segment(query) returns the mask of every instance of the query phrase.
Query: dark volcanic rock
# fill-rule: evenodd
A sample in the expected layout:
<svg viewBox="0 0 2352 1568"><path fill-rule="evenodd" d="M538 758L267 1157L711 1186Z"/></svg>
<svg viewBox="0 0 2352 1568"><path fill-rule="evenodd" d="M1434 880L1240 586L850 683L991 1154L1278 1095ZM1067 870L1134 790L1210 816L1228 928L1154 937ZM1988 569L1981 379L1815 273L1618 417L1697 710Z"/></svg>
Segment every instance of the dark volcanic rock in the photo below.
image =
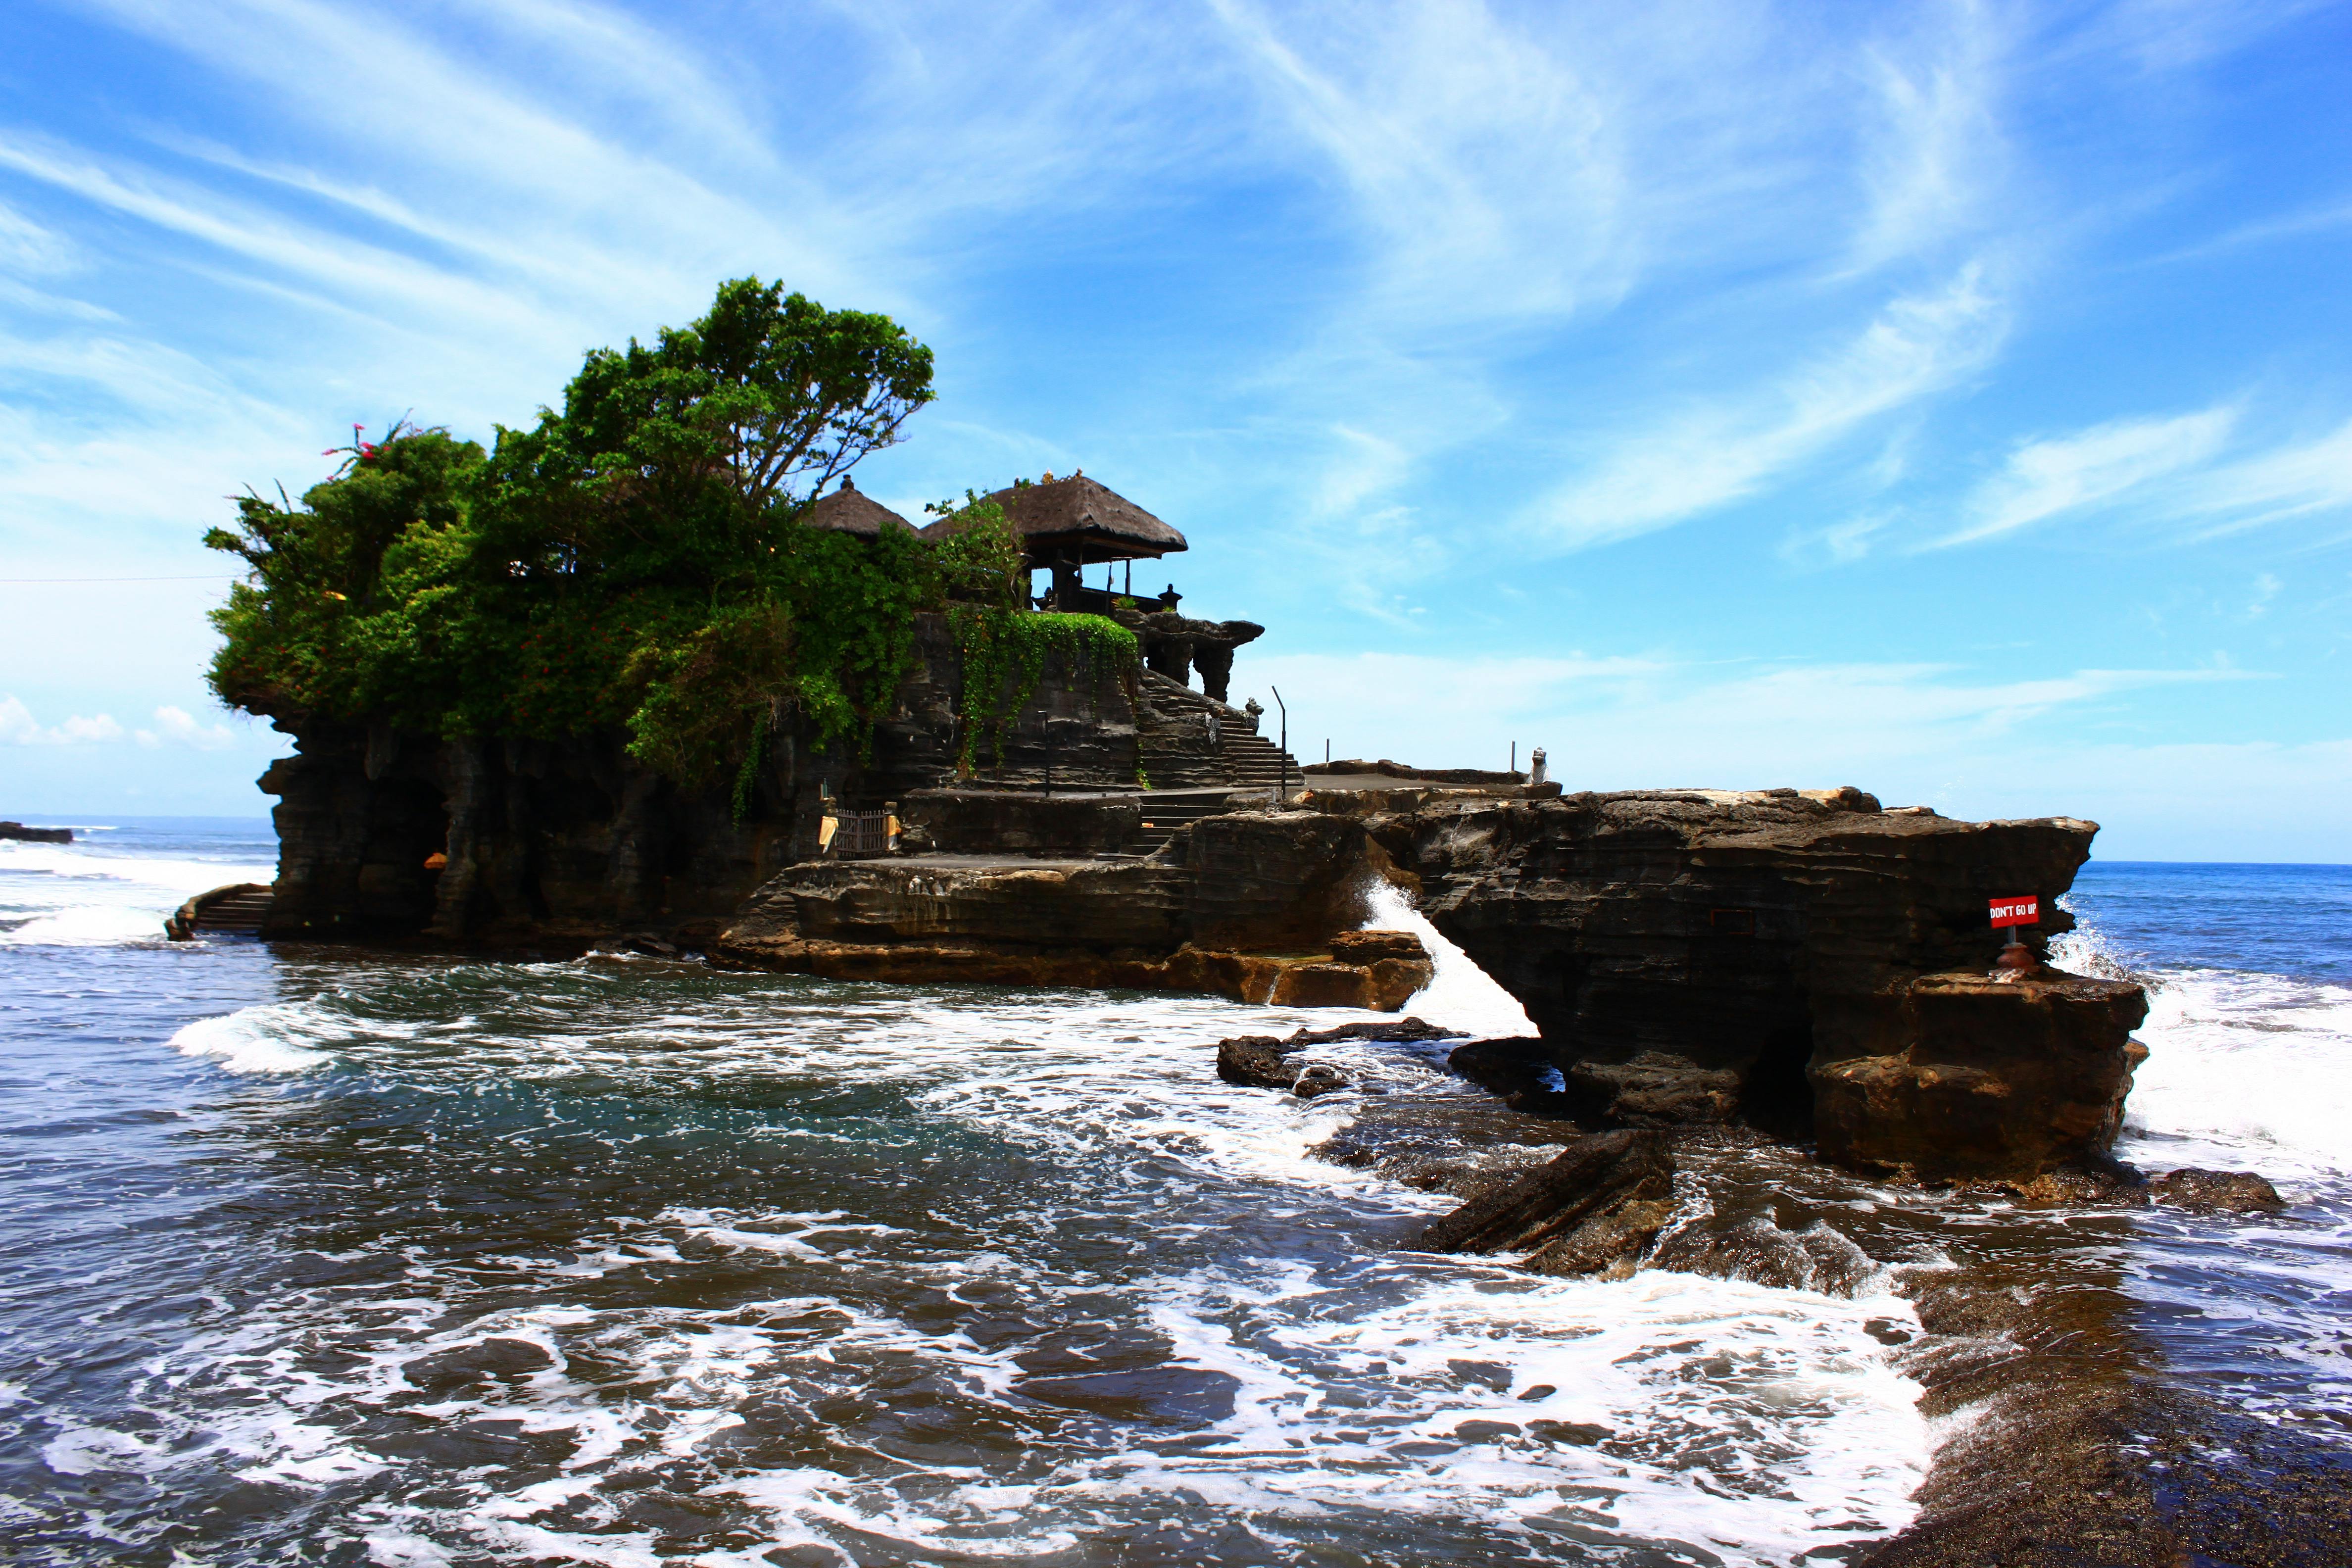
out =
<svg viewBox="0 0 2352 1568"><path fill-rule="evenodd" d="M70 828L53 828L29 827L14 821L0 821L0 839L10 839L26 842L53 843L61 844L73 842L74 835Z"/></svg>
<svg viewBox="0 0 2352 1568"><path fill-rule="evenodd" d="M2035 940L2072 926L2055 902L2085 858L2096 825L2069 818L1966 824L1918 810L1885 811L1860 790L1640 792L1515 802L1428 800L1367 824L1394 865L1421 879L1424 913L1527 1007L1570 1085L1600 1117L1650 1125L1732 1116L1786 1138L1819 1133L1830 1158L1923 1175L2024 1179L2109 1145L2139 1047L2127 1039L2141 1007L2137 987L2044 973L2017 986L1985 980L2000 942L1985 919L1990 897L2037 893L2052 915Z"/></svg>
<svg viewBox="0 0 2352 1568"><path fill-rule="evenodd" d="M1286 1089L1293 1087L1300 1071L1287 1061L1291 1048L1276 1037L1239 1037L1221 1041L1217 1048L1217 1076L1223 1081L1240 1086Z"/></svg>
<svg viewBox="0 0 2352 1568"><path fill-rule="evenodd" d="M1400 1020L1348 1024L1318 1030L1302 1029L1286 1037L1285 1045L1292 1047L1350 1040L1409 1043L1467 1037L1465 1032L1431 1025L1417 1016L1408 1016Z"/></svg>
<svg viewBox="0 0 2352 1568"><path fill-rule="evenodd" d="M2148 1184L2149 1193L2157 1201L2195 1212L2278 1213L2285 1208L2284 1201L2268 1180L2251 1172L2220 1172L2184 1167L2158 1176Z"/></svg>
<svg viewBox="0 0 2352 1568"><path fill-rule="evenodd" d="M1653 1127L1729 1121L1738 1110L1744 1079L1736 1069L1702 1068L1685 1057L1648 1050L1623 1063L1580 1061L1566 1075L1568 1097L1581 1108L1585 1119L1606 1125Z"/></svg>
<svg viewBox="0 0 2352 1568"><path fill-rule="evenodd" d="M1627 1130L1580 1139L1552 1162L1473 1199L1430 1226L1417 1242L1421 1249L1450 1253L1532 1249L1525 1266L1537 1272L1559 1275L1628 1274L1671 1215L1674 1164L1661 1133Z"/></svg>
<svg viewBox="0 0 2352 1568"><path fill-rule="evenodd" d="M1350 1040L1412 1042L1462 1037L1461 1032L1433 1026L1417 1017L1408 1017L1391 1022L1349 1024L1319 1030L1300 1029L1286 1037L1255 1036L1228 1038L1218 1044L1217 1073L1221 1079L1242 1086L1292 1089L1307 1099L1349 1086L1337 1070L1327 1067L1308 1068L1305 1073L1319 1075L1312 1090L1301 1085L1302 1070L1291 1065L1289 1058L1306 1047Z"/></svg>
<svg viewBox="0 0 2352 1568"><path fill-rule="evenodd" d="M1140 795L1066 794L1046 796L1035 793L964 788L916 791L900 800L898 813L906 828L921 836L930 851L945 853L1050 855L1087 855L1121 852L1138 837L1144 816Z"/></svg>
<svg viewBox="0 0 2352 1568"><path fill-rule="evenodd" d="M1398 1010L1430 979L1430 965L1391 956L1344 963L1318 951L1364 919L1367 890L1386 862L1360 823L1310 812L1251 810L1200 819L1168 850L1147 860L930 856L796 864L765 883L705 950L719 966L813 973L841 979L1121 987L1211 992L1254 1004Z"/></svg>
<svg viewBox="0 0 2352 1568"><path fill-rule="evenodd" d="M1349 1089L1349 1082L1335 1068L1326 1064L1315 1064L1304 1068L1291 1086L1292 1091L1297 1098L1311 1099Z"/></svg>
<svg viewBox="0 0 2352 1568"><path fill-rule="evenodd" d="M1563 1091L1564 1080L1543 1040L1532 1037L1511 1037L1475 1041L1454 1049L1445 1059L1448 1069L1501 1098L1512 1109L1535 1115L1574 1121L1580 1108L1577 1100Z"/></svg>

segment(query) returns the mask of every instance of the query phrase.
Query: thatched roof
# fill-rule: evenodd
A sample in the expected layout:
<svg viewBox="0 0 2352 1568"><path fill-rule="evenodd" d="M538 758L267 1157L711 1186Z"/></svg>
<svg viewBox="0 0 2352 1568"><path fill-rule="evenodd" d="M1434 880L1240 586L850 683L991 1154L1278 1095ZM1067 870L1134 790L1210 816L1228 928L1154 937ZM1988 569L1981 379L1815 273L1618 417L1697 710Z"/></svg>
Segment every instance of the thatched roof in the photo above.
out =
<svg viewBox="0 0 2352 1568"><path fill-rule="evenodd" d="M1075 554L1088 562L1159 556L1189 549L1182 533L1095 480L1081 476L1003 489L985 498L1000 506L1034 562L1055 554ZM923 530L926 536L938 537L952 531L946 519Z"/></svg>
<svg viewBox="0 0 2352 1568"><path fill-rule="evenodd" d="M809 526L870 538L877 538L887 525L912 531L913 525L906 519L856 490L849 477L844 476L838 489L817 499L802 515L801 521Z"/></svg>

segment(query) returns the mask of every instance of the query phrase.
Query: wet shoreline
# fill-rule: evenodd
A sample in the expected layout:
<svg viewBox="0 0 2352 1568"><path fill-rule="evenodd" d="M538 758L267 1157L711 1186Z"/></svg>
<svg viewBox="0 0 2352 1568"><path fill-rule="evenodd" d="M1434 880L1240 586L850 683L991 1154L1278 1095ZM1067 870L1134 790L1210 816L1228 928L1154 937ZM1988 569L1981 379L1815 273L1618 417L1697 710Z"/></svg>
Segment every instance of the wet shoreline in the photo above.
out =
<svg viewBox="0 0 2352 1568"><path fill-rule="evenodd" d="M1852 1560L1885 1568L1969 1568L1981 1563L2169 1565L2199 1559L2256 1566L2330 1563L2352 1531L2352 1412L2311 1410L2289 1426L2200 1394L2146 1326L2147 1306L2130 1294L2125 1258L2149 1225L2205 1231L2207 1245L2229 1247L2246 1226L2302 1222L2021 1203L1999 1194L1883 1184L1816 1163L1807 1152L1740 1129L1695 1131L1676 1137L1678 1215L1644 1265L1846 1297L1875 1282L1915 1307L1922 1332L1882 1329L1938 1436L1914 1522ZM1423 1105L1390 1106L1375 1099L1322 1155L1464 1197L1556 1151L1578 1130L1494 1104L1448 1102L1452 1126Z"/></svg>

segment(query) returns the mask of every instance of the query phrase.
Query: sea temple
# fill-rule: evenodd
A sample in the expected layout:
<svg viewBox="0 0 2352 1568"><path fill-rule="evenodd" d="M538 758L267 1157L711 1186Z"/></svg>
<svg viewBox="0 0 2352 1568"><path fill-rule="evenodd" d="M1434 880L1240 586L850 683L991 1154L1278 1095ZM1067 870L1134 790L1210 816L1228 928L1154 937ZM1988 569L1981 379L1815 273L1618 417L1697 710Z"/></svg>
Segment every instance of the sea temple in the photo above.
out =
<svg viewBox="0 0 2352 1568"><path fill-rule="evenodd" d="M1230 703L1235 651L1264 635L1258 623L1184 615L1176 587L1139 597L1132 573L1187 549L1183 533L1097 479L1078 473L1017 483L983 499L1013 533L1023 600L1004 620L1038 637L985 669L958 604L914 615L903 677L863 746L826 742L804 714L781 710L729 791L687 788L641 761L618 733L436 737L392 722L279 717L299 750L267 773L282 846L277 882L195 900L174 924L188 934L236 924L270 937L703 953L712 964L877 980L1192 990L1249 1002L1398 1010L1432 977L1430 956L1409 931L1366 930L1375 888L1398 888L1526 1007L1539 1031L1526 1070L1559 1072L1586 1121L1623 1127L1738 1121L1812 1135L1829 1155L1867 1168L2026 1176L2107 1146L2138 1049L2127 1037L2146 1007L2138 987L2021 965L1998 970L1986 896L2031 891L2050 909L2086 858L2095 826L2064 818L1974 825L1881 805L1857 789L1576 794L1521 775L1343 763L1304 769L1261 732L1260 705ZM967 507L920 528L843 479L806 507L801 524L873 550L947 551L984 512ZM969 688L979 679L1008 695L992 711Z"/></svg>

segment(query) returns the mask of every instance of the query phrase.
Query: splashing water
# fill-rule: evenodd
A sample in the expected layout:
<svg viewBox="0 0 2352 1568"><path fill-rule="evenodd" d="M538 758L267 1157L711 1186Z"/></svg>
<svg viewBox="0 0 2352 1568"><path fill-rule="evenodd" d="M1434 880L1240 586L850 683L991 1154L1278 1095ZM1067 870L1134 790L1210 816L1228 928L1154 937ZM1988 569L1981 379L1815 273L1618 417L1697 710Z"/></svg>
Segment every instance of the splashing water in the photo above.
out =
<svg viewBox="0 0 2352 1568"><path fill-rule="evenodd" d="M1401 889L1383 881L1371 888L1368 900L1372 909L1366 929L1408 930L1418 935L1433 958L1434 973L1431 984L1413 997L1407 1010L1430 1022L1491 1037L1530 1037L1537 1032L1520 1003L1475 964L1458 946L1443 936Z"/></svg>

